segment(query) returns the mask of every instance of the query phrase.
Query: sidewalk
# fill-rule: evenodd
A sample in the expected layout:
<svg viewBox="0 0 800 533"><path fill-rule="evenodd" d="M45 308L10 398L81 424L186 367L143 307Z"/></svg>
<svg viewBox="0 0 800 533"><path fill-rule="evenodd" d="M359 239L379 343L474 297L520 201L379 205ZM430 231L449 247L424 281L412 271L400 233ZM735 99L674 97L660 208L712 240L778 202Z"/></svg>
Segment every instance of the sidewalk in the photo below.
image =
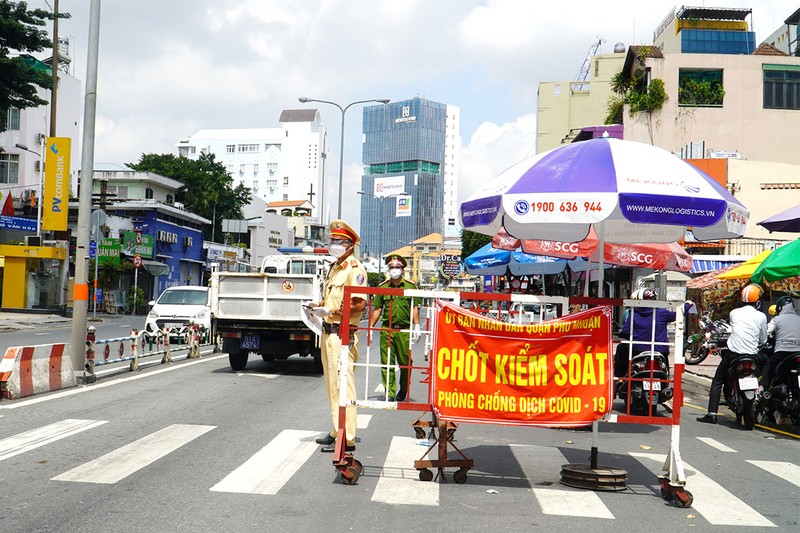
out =
<svg viewBox="0 0 800 533"><path fill-rule="evenodd" d="M20 313L8 312L0 311L0 333L8 331L29 330L52 326L64 326L72 323L72 318L56 314ZM91 314L87 317L89 322L102 322L104 317L98 314L97 318L93 320Z"/></svg>

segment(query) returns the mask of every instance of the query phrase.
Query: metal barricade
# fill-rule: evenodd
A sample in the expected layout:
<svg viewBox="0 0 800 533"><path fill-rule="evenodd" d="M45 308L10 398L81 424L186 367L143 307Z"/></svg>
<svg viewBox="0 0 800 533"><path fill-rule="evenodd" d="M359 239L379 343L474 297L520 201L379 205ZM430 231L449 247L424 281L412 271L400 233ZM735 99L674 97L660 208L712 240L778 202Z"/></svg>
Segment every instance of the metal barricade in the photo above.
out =
<svg viewBox="0 0 800 533"><path fill-rule="evenodd" d="M463 484L474 463L452 442L459 423L437 419L431 387L431 351L435 343L431 323L434 300L444 300L499 321L516 323L541 322L553 316L563 317L574 306L614 306L637 310L650 309L654 318L658 308L675 313L675 332L671 342L656 341L655 330L648 344L655 352L668 346L674 357L674 371L659 375L652 355L638 374L630 374L635 362L629 355L627 363L628 374L614 379L614 390L626 390L629 400L635 391L643 391L641 397L650 401L661 391L671 390L673 406L665 410L671 416L663 416L650 409L646 412L631 411L632 401L626 401L622 411L612 410L593 423L591 465L566 465L580 468L562 470L562 482L584 488L619 490L625 487L626 472L597 465L599 432L597 421L630 424L654 424L671 426L669 451L662 472L658 477L663 498L673 499L679 507L691 506L691 494L685 490L685 476L679 450L680 415L683 398L681 383L684 365L683 346L683 308L681 303L580 297L540 296L520 294L467 293L379 288L346 287L344 293L343 316L349 316L350 298L353 294L365 295L368 299L367 315L371 314L374 296L395 297L404 296L420 307L421 336L424 340L422 361L412 359L413 346L409 341L407 365L396 365L392 359L390 342L386 362L381 363L380 342L372 337L382 331L389 335L399 330L389 330L382 326L369 327L369 319L355 327L343 323L338 333L343 343L338 362L339 418L333 464L346 484L355 484L363 468L360 462L345 450L346 407L420 412L419 417L411 424L416 436L421 439L430 431L429 447L414 465L422 482L434 479L432 468L444 475L444 468L455 467L454 480ZM407 370L409 377L406 384L409 397L402 401L391 401L389 388L381 383L380 370L388 371L390 366ZM349 339L353 329L366 335L366 346L359 350L358 361L353 364L357 398L348 398ZM448 458L448 448L454 448L460 459ZM413 324L402 331L412 338ZM630 345L634 341L630 336L619 343ZM609 486L607 478L609 469L613 480ZM427 388L420 395L419 384ZM612 365L613 349L607 362ZM430 412L431 420L422 420Z"/></svg>
<svg viewBox="0 0 800 533"><path fill-rule="evenodd" d="M200 347L214 345L207 330L197 327L184 326L162 330L152 334L145 331L131 330L131 336L99 340L95 340L94 328L90 327L87 337L87 356L86 371L90 374L94 374L94 367L130 361L129 371L139 370L138 362L140 358L162 355L162 364L172 362L170 352L175 350L186 349L190 351L187 358L195 358L200 356ZM177 344L170 343L169 336L177 337Z"/></svg>

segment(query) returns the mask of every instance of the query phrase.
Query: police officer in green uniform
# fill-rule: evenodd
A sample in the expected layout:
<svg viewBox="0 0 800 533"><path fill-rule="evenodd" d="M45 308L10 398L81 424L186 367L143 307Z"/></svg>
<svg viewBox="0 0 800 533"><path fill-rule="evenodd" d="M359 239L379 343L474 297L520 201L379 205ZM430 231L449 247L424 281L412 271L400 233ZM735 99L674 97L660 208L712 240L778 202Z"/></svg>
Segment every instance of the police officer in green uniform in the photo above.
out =
<svg viewBox="0 0 800 533"><path fill-rule="evenodd" d="M415 304L412 309L411 297L382 295L378 294L373 300L373 309L370 319L370 326L374 327L380 318L382 322L382 330L380 336L381 364L382 381L389 401L403 401L408 397L410 353L409 331L413 320L414 329L412 341L416 342L419 336L419 309ZM404 258L396 254L390 254L385 261L388 268L389 278L380 285L381 288L402 289L417 289L416 284L403 278L403 272L407 264ZM395 364L400 365L400 383L398 391L395 375Z"/></svg>

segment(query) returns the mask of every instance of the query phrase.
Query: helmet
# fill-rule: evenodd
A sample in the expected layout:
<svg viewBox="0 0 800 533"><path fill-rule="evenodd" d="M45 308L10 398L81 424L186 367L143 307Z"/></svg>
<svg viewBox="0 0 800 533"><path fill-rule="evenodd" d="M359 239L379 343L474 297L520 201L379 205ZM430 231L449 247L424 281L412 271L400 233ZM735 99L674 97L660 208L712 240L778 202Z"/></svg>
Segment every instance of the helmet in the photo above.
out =
<svg viewBox="0 0 800 533"><path fill-rule="evenodd" d="M638 289L634 291L633 292L630 298L634 300L638 300L642 299L642 295L643 289Z"/></svg>
<svg viewBox="0 0 800 533"><path fill-rule="evenodd" d="M646 300L655 300L656 298L656 293L654 290L650 289L642 289L641 299Z"/></svg>
<svg viewBox="0 0 800 533"><path fill-rule="evenodd" d="M776 314L780 313L784 306L788 304L793 306L793 302L791 298L788 296L781 296L777 301L775 305L776 309Z"/></svg>
<svg viewBox="0 0 800 533"><path fill-rule="evenodd" d="M768 312L770 316L775 316L777 313L777 307L775 303L768 308Z"/></svg>
<svg viewBox="0 0 800 533"><path fill-rule="evenodd" d="M741 292L741 301L747 303L755 303L759 301L763 293L763 289L757 284L749 284L743 288Z"/></svg>

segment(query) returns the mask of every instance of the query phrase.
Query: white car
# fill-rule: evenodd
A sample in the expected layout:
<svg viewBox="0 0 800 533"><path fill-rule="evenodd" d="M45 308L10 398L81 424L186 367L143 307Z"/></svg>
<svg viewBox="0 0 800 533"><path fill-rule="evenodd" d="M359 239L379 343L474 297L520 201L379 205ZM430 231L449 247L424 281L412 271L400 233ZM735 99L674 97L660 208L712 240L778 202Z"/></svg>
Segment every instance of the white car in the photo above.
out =
<svg viewBox="0 0 800 533"><path fill-rule="evenodd" d="M148 302L151 307L146 320L145 330L151 334L164 328L181 328L193 322L200 325L209 330L211 325L210 308L210 292L208 287L192 286L174 286L166 289L157 300Z"/></svg>

